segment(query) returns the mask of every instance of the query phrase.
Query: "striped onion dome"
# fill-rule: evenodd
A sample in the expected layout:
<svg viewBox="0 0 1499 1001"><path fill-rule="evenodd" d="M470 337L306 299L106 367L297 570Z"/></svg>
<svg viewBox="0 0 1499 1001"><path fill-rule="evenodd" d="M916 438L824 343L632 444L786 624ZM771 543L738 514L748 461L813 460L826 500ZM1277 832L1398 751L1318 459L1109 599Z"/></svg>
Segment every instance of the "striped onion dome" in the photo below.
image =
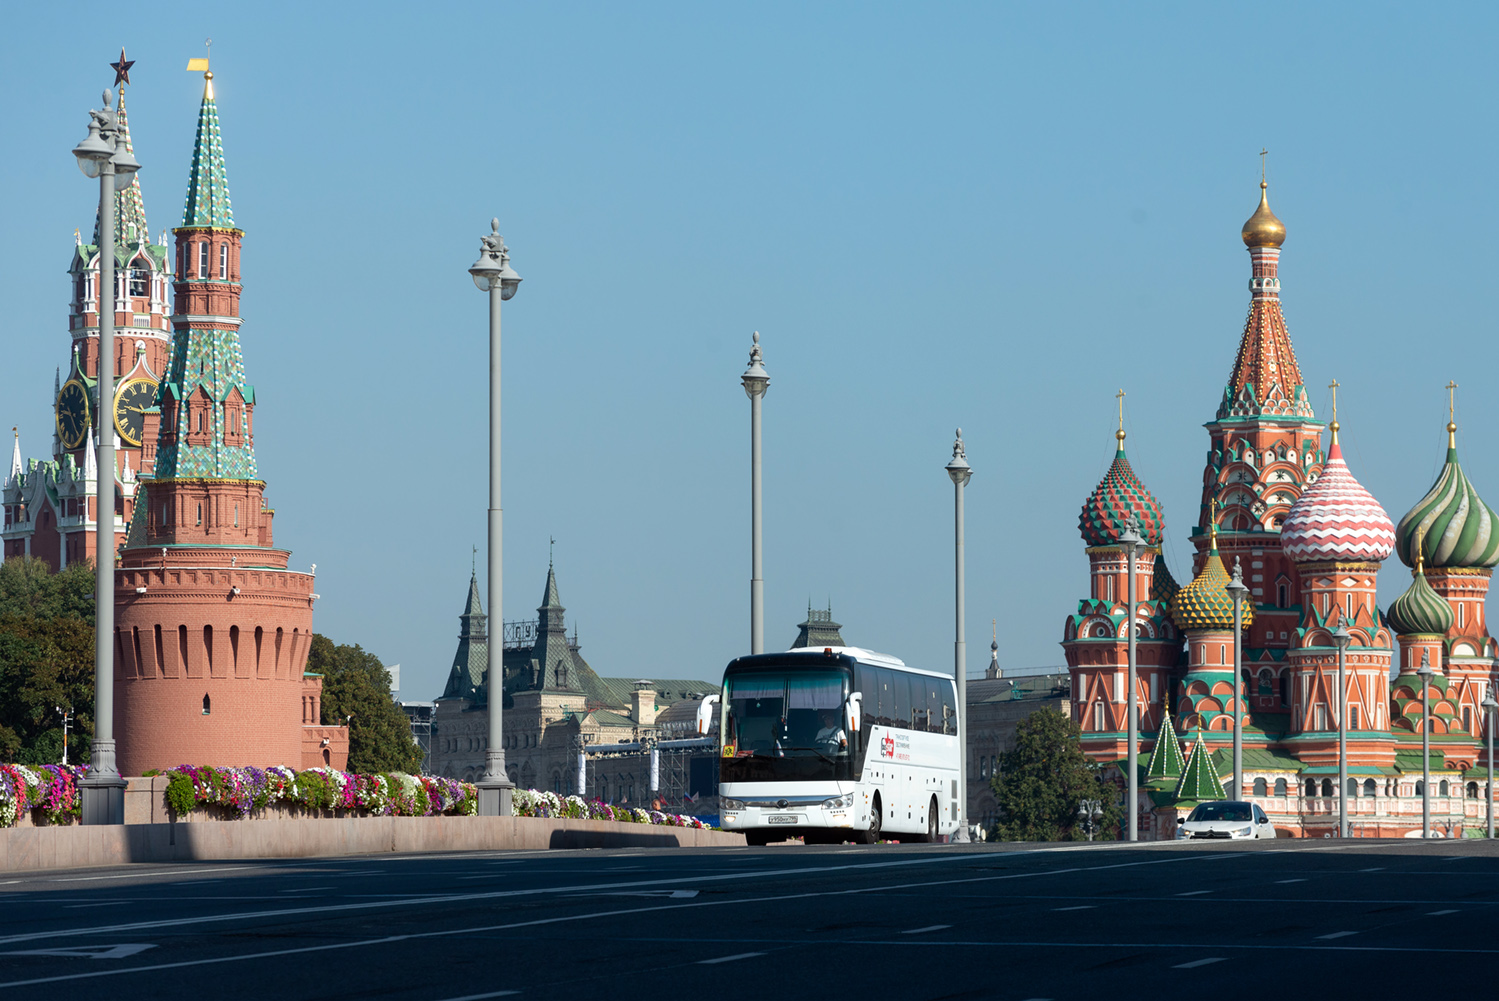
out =
<svg viewBox="0 0 1499 1001"><path fill-rule="evenodd" d="M1212 548L1198 575L1175 595L1171 611L1173 620L1181 630L1232 630L1234 625L1234 612L1233 601L1227 589L1231 579L1217 551L1215 534ZM1247 627L1252 623L1254 603L1246 599L1242 604L1242 626Z"/></svg>
<svg viewBox="0 0 1499 1001"><path fill-rule="evenodd" d="M1386 620L1398 635L1429 634L1442 635L1451 627L1454 617L1450 606L1430 585L1423 572L1417 570L1410 587L1391 604L1386 615Z"/></svg>
<svg viewBox="0 0 1499 1001"><path fill-rule="evenodd" d="M1123 447L1123 430L1117 432L1119 446L1114 459L1105 476L1090 494L1081 511L1079 525L1084 542L1090 546L1116 546L1120 536L1132 518L1137 518L1143 546L1159 546L1163 533L1163 516L1158 502L1133 472Z"/></svg>
<svg viewBox="0 0 1499 1001"><path fill-rule="evenodd" d="M1460 467L1455 446L1455 424L1449 423L1449 447L1445 464L1432 488L1402 519L1396 529L1396 552L1407 566L1416 565L1415 546L1421 545L1425 565L1429 567L1462 568L1493 567L1499 563L1499 516L1481 500Z"/></svg>
<svg viewBox="0 0 1499 1001"><path fill-rule="evenodd" d="M1322 474L1298 499L1285 518L1281 530L1281 547L1296 562L1336 560L1379 562L1389 557L1395 542L1394 526L1381 506L1353 476L1344 461L1335 433Z"/></svg>

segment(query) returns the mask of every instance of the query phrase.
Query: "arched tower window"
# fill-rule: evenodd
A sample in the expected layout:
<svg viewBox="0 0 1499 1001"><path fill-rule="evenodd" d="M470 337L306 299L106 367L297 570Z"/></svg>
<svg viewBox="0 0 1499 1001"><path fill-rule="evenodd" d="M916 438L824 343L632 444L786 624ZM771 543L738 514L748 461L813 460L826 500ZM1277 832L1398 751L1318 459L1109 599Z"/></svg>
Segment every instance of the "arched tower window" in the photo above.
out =
<svg viewBox="0 0 1499 1001"><path fill-rule="evenodd" d="M137 258L131 262L129 269L127 293L132 297L144 298L148 296L150 291L150 274L148 262L145 258Z"/></svg>
<svg viewBox="0 0 1499 1001"><path fill-rule="evenodd" d="M219 246L219 278L222 280L228 280L228 264L229 248L227 243Z"/></svg>
<svg viewBox="0 0 1499 1001"><path fill-rule="evenodd" d="M211 705L210 696L205 693L202 700L202 715L209 715L211 711Z"/></svg>
<svg viewBox="0 0 1499 1001"><path fill-rule="evenodd" d="M209 272L209 260L210 246L207 240L199 243L199 253L197 277L200 279L207 279Z"/></svg>

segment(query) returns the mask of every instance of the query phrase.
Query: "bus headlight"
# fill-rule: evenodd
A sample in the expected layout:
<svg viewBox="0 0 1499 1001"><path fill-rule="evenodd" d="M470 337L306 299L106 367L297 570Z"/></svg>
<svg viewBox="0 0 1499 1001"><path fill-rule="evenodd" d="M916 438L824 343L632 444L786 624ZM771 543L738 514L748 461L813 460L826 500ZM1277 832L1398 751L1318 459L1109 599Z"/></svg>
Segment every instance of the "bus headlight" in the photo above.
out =
<svg viewBox="0 0 1499 1001"><path fill-rule="evenodd" d="M853 803L853 799L852 795L847 795L823 801L823 808L830 810L840 810L852 807Z"/></svg>
<svg viewBox="0 0 1499 1001"><path fill-rule="evenodd" d="M740 800L720 797L720 809L726 811L737 811L745 809L745 802Z"/></svg>

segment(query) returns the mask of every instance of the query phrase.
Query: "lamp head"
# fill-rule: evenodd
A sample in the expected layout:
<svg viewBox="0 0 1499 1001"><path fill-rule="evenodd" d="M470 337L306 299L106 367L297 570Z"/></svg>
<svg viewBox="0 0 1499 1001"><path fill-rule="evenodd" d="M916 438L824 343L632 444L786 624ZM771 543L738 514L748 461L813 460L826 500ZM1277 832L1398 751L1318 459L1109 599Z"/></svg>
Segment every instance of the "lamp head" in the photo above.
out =
<svg viewBox="0 0 1499 1001"><path fill-rule="evenodd" d="M966 459L966 450L961 435L961 428L957 428L955 432L955 439L952 458L945 468L955 486L964 487L970 481L973 471Z"/></svg>
<svg viewBox="0 0 1499 1001"><path fill-rule="evenodd" d="M97 178L101 172L102 163L112 155L113 151L109 143L105 142L101 135L101 123L99 113L92 113L86 138L74 148L73 153L77 159L80 170L89 178Z"/></svg>
<svg viewBox="0 0 1499 1001"><path fill-rule="evenodd" d="M1428 663L1424 662L1415 673L1423 679L1427 683L1433 677L1435 673Z"/></svg>
<svg viewBox="0 0 1499 1001"><path fill-rule="evenodd" d="M1242 569L1240 560L1236 555L1232 578L1226 588L1235 602L1240 603L1249 590L1242 580Z"/></svg>
<svg viewBox="0 0 1499 1001"><path fill-rule="evenodd" d="M1481 703L1482 707L1489 711L1499 708L1499 701L1495 700L1492 693L1489 693Z"/></svg>
<svg viewBox="0 0 1499 1001"><path fill-rule="evenodd" d="M505 295L503 289L505 273L508 269L507 259L508 255L502 237L498 232L498 219L491 219L492 233L481 238L481 252L479 258L469 270L476 286L482 291L489 291L499 286L502 291L502 299L507 299L514 294L513 287L509 295ZM517 285L520 277L512 272L514 281Z"/></svg>
<svg viewBox="0 0 1499 1001"><path fill-rule="evenodd" d="M1143 539L1139 532L1138 520L1132 517L1118 537L1118 543L1132 554L1137 547L1141 545Z"/></svg>
<svg viewBox="0 0 1499 1001"><path fill-rule="evenodd" d="M763 357L759 342L759 334L756 330L752 336L752 347L750 353L750 364L741 377L741 381L747 396L753 400L764 395L767 390L770 379L763 365Z"/></svg>
<svg viewBox="0 0 1499 1001"><path fill-rule="evenodd" d="M1351 635L1344 625L1340 624L1338 628L1332 633L1332 638L1337 649L1342 650L1346 650L1351 640Z"/></svg>

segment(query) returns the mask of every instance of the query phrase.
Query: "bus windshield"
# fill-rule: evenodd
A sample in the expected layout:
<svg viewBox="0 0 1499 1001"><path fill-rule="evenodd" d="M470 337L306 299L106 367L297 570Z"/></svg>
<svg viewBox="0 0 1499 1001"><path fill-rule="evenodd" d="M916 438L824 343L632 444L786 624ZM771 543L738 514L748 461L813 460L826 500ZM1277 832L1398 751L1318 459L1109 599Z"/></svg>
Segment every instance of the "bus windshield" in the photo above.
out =
<svg viewBox="0 0 1499 1001"><path fill-rule="evenodd" d="M764 670L732 674L726 677L724 742L721 781L833 780L851 778L853 741L845 718L848 672L837 667L817 670Z"/></svg>

